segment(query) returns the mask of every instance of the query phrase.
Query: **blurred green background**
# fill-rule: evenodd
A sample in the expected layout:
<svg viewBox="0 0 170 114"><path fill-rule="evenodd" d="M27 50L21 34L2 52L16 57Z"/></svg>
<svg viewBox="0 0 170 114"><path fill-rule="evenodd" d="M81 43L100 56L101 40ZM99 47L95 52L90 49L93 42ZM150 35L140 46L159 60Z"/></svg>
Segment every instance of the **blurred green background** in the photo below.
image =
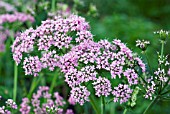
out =
<svg viewBox="0 0 170 114"><path fill-rule="evenodd" d="M152 68L155 69L157 68L157 53L160 49L160 44L158 38L152 32L162 29L166 30L170 30L170 0L57 0L57 3L65 3L71 8L75 8L78 12L78 14L86 18L89 23L91 27L91 30L94 36L94 40L97 41L101 39L107 39L110 41L115 38L120 39L127 44L127 46L142 57L145 62L146 58L142 55L140 50L135 46L135 41L138 39L142 39L149 40L151 44L148 49L147 52ZM7 43L7 48L4 53L0 53L0 66L1 70L0 79L0 94L4 94L8 98L12 97L12 93L13 81L11 78L13 75L13 61L11 52L9 48L10 44ZM4 0L16 6L17 10L20 11L29 12L29 8L33 5L34 6L36 23L35 21L33 27L39 25L42 20L46 20L49 9L44 9L46 5L45 2L48 2L50 7L50 1L44 0L35 0L36 2L29 0ZM149 114L170 114L170 101L158 101L156 105L149 111ZM32 79L31 77L24 76L24 73L20 67L18 99L25 95L23 91L27 91L27 88L21 88L25 85L29 86ZM137 101L137 105L133 109L133 111L128 111L127 114L139 114L146 108L150 101L149 100L145 100L140 96ZM121 114L124 108L117 104L112 103L105 108L111 111L111 114ZM92 110L87 102L84 107L86 110L79 106L78 111L79 113L84 111L85 112ZM165 53L169 55L170 49L170 39L168 39L166 45L166 49ZM3 13L0 11L1 15Z"/></svg>

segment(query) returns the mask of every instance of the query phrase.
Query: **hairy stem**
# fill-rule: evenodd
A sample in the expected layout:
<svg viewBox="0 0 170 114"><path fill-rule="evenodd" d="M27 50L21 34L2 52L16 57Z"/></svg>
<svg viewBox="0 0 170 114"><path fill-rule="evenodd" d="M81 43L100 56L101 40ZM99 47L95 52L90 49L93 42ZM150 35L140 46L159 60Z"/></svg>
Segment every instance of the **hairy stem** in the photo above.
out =
<svg viewBox="0 0 170 114"><path fill-rule="evenodd" d="M14 63L14 82L13 95L13 100L16 102L17 89L17 85L18 75L18 70L17 65L18 64Z"/></svg>
<svg viewBox="0 0 170 114"><path fill-rule="evenodd" d="M157 96L148 106L145 110L143 114L147 114L147 113L157 101L159 97Z"/></svg>

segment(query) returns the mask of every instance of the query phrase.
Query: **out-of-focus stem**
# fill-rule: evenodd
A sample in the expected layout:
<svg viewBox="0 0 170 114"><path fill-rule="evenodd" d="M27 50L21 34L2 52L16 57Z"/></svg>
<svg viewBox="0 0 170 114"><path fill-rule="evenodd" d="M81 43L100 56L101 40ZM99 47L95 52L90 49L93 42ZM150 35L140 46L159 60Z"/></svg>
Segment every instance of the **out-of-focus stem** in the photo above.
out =
<svg viewBox="0 0 170 114"><path fill-rule="evenodd" d="M161 59L163 59L164 47L165 41L161 41L162 45L161 50Z"/></svg>
<svg viewBox="0 0 170 114"><path fill-rule="evenodd" d="M151 108L157 101L159 97L158 95L149 105L145 110L143 114L147 114L147 113Z"/></svg>
<svg viewBox="0 0 170 114"><path fill-rule="evenodd" d="M101 96L101 114L104 114L105 106L104 98L105 97Z"/></svg>
<svg viewBox="0 0 170 114"><path fill-rule="evenodd" d="M52 1L51 6L51 11L54 12L55 12L56 2L56 0L52 0L51 3Z"/></svg>
<svg viewBox="0 0 170 114"><path fill-rule="evenodd" d="M59 74L59 72L60 71L56 70L55 74L54 74L52 82L50 88L50 93L52 93L54 88L56 84L56 80Z"/></svg>
<svg viewBox="0 0 170 114"><path fill-rule="evenodd" d="M14 81L13 94L13 101L16 102L17 88L18 74L18 70L16 62L14 62ZM14 32L12 31L10 31L10 37L12 41L13 43L14 41Z"/></svg>
<svg viewBox="0 0 170 114"><path fill-rule="evenodd" d="M18 69L16 63L14 63L14 82L13 95L13 99L15 103L16 101L17 90L17 86L18 74Z"/></svg>
<svg viewBox="0 0 170 114"><path fill-rule="evenodd" d="M163 61L164 46L165 42L165 41L162 40L161 43L162 44L161 49L161 61ZM163 86L162 82L162 80L160 84L160 89L159 93L163 92L162 91L162 84ZM162 63L160 66L161 69L163 69Z"/></svg>
<svg viewBox="0 0 170 114"><path fill-rule="evenodd" d="M90 96L89 95L90 102L92 106L96 113L96 114L100 114L98 109L97 108L97 107L92 97Z"/></svg>
<svg viewBox="0 0 170 114"><path fill-rule="evenodd" d="M127 110L127 108L125 108L125 111L124 109L123 114L126 114Z"/></svg>
<svg viewBox="0 0 170 114"><path fill-rule="evenodd" d="M39 77L34 77L32 81L31 86L29 92L27 96L30 100L31 97L33 92L39 83L41 79L43 74L40 74ZM37 80L37 78L38 78L38 79Z"/></svg>
<svg viewBox="0 0 170 114"><path fill-rule="evenodd" d="M148 65L152 75L153 75L153 71L151 66L150 63L150 62L147 55L146 51L144 51L144 54L146 58Z"/></svg>

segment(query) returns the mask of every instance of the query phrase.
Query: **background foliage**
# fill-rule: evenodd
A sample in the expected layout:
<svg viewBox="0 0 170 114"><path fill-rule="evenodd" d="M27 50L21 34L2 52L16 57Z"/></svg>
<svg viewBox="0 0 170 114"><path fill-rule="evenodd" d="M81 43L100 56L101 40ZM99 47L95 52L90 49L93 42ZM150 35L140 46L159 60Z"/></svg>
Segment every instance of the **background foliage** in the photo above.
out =
<svg viewBox="0 0 170 114"><path fill-rule="evenodd" d="M62 2L68 4L69 7L75 7L79 15L84 16L91 26L91 30L94 35L94 40L107 39L111 41L116 38L120 39L124 42L133 50L142 56L141 51L135 47L135 41L138 39L145 39L150 41L151 43L148 50L148 54L151 65L153 68L157 68L157 57L156 50L160 50L160 45L157 37L152 32L160 29L164 29L169 30L170 28L170 0L108 0L59 0L56 2ZM6 98L12 98L13 78L13 65L14 63L10 49L10 40L6 44L6 51L0 54L0 94ZM39 26L42 20L46 20L48 11L50 10L49 8L45 9L45 7L51 4L50 1L43 0L39 0L36 2L24 0L4 0L7 2L12 4L16 7L18 11L26 12L30 12L30 6L35 10L35 17L36 21L33 25L33 27ZM19 65L19 78L17 98L21 100L22 97L27 95L29 88L31 82L33 78L32 76L25 76L22 70ZM170 105L170 101L158 101L156 105L150 110L149 114L166 114L170 113L169 107ZM137 105L135 106L133 111L126 113L129 114L140 114L147 106L150 101L148 100L144 100L140 96L137 101ZM117 114L122 113L123 107L118 104L112 103L106 107L106 111L109 111L113 114ZM93 113L91 106L87 102L83 107L77 105L74 109L78 114L83 113ZM64 98L68 98L68 88L60 85L59 85L54 89L63 94ZM44 80L41 80L41 85L44 85L45 83L50 84L51 80L50 76L44 76ZM170 53L170 40L167 41L166 48L166 54ZM90 7L92 5L96 7L97 11ZM76 2L79 5L75 6ZM0 11L1 14L5 12ZM23 31L22 29L19 31ZM49 2L46 4L44 3Z"/></svg>

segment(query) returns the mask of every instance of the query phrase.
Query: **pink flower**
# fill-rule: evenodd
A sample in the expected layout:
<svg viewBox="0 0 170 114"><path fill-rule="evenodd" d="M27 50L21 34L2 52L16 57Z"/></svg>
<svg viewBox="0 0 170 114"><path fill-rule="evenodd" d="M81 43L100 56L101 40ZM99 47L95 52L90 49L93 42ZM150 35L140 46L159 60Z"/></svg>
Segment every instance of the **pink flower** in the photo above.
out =
<svg viewBox="0 0 170 114"><path fill-rule="evenodd" d="M17 21L19 21L24 22L29 21L33 23L34 21L34 17L28 14L21 13L17 12L13 13L15 14L4 14L0 15L0 21L1 19L0 24L7 23L5 22L11 23Z"/></svg>
<svg viewBox="0 0 170 114"><path fill-rule="evenodd" d="M170 77L170 69L169 67L168 74Z"/></svg>
<svg viewBox="0 0 170 114"><path fill-rule="evenodd" d="M121 104L128 101L129 97L130 98L133 91L133 90L128 87L128 85L119 84L118 87L114 87L114 89L112 93L113 94L115 98L114 97L114 102L118 102L118 100L120 100L120 104Z"/></svg>
<svg viewBox="0 0 170 114"><path fill-rule="evenodd" d="M92 83L94 87L95 91L95 96L96 94L99 98L101 95L108 97L106 96L110 95L111 90L112 92L111 84L109 80L105 78L100 77L98 78Z"/></svg>
<svg viewBox="0 0 170 114"><path fill-rule="evenodd" d="M89 98L88 98L90 94L90 93L85 86L80 86L72 88L71 92L71 96L75 99L75 102L80 104L81 105L82 105L86 102L84 101L89 101Z"/></svg>

